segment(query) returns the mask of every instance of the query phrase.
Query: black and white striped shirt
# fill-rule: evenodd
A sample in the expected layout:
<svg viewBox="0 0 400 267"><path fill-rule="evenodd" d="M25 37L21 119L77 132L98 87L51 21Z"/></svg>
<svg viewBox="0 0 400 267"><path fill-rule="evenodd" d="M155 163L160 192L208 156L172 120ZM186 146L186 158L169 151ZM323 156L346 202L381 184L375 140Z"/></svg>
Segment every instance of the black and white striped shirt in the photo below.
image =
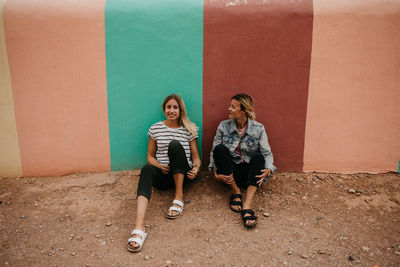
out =
<svg viewBox="0 0 400 267"><path fill-rule="evenodd" d="M176 129L170 128L164 125L165 124L161 121L152 125L147 133L152 139L156 141L157 146L156 153L156 158L159 163L164 164L169 164L168 151L168 146L171 141L176 140L180 142L183 147L190 166L192 166L191 156L191 152L189 142L199 137L197 135L195 136L189 132L186 128L182 126Z"/></svg>

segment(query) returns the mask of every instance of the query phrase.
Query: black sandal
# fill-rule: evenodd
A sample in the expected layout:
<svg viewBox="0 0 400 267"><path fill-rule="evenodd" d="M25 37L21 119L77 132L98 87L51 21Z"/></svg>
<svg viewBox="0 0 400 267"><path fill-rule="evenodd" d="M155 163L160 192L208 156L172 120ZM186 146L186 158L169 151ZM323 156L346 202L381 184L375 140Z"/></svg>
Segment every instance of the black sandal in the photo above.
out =
<svg viewBox="0 0 400 267"><path fill-rule="evenodd" d="M257 216L253 215L256 213L252 210L250 209L246 209L241 211L241 214L244 225L247 228L251 228L255 226L256 226L257 222ZM251 224L247 224L248 219L249 220L254 220L255 222ZM245 216L246 214L250 214L250 216Z"/></svg>
<svg viewBox="0 0 400 267"><path fill-rule="evenodd" d="M235 209L231 206L238 206L242 207L243 203L242 202L242 195L240 194L234 194L230 196L230 202L229 200L230 209L233 211L238 213L241 212L241 208L239 209ZM240 201L234 200L236 198L240 198Z"/></svg>

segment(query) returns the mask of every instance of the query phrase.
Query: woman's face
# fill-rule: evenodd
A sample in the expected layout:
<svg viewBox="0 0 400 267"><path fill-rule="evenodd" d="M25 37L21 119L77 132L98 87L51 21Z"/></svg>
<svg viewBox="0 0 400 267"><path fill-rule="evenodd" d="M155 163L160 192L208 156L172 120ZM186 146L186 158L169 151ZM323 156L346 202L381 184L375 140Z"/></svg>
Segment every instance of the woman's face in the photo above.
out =
<svg viewBox="0 0 400 267"><path fill-rule="evenodd" d="M180 111L179 106L176 100L174 99L170 99L165 105L164 113L166 117L167 120L178 120L180 115Z"/></svg>
<svg viewBox="0 0 400 267"><path fill-rule="evenodd" d="M229 109L229 118L232 119L246 118L246 112L242 110L241 109L240 104L241 103L234 99L232 99L228 111Z"/></svg>

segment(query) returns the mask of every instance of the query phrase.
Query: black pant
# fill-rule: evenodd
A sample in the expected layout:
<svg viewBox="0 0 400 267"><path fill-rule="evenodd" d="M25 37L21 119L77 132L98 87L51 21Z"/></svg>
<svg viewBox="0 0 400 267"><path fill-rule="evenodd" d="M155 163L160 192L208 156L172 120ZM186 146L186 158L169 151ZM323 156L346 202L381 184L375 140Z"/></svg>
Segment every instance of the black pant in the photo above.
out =
<svg viewBox="0 0 400 267"><path fill-rule="evenodd" d="M178 141L174 140L169 143L168 152L170 171L168 174L164 174L160 169L150 164L146 165L142 168L138 184L137 196L142 195L150 200L152 189L153 186L160 190L164 190L175 187L175 184L173 174L177 173L181 173L185 175L185 180L187 180L186 174L191 168L188 163L184 149Z"/></svg>
<svg viewBox="0 0 400 267"><path fill-rule="evenodd" d="M216 167L217 174L229 175L233 173L234 178L236 183L239 187L246 188L250 185L258 186L257 181L260 179L254 176L260 175L262 169L265 169L265 159L261 153L257 153L252 156L249 163L244 162L237 164L233 162L232 157L227 147L222 144L218 144L213 151L213 156Z"/></svg>

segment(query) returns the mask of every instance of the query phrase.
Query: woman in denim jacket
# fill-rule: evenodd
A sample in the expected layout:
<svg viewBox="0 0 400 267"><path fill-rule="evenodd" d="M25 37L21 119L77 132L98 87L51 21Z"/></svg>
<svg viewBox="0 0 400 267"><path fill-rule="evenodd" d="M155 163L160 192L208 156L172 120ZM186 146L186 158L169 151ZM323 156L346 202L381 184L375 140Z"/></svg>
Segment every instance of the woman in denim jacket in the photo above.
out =
<svg viewBox="0 0 400 267"><path fill-rule="evenodd" d="M210 157L210 161L209 170L213 172L216 179L229 185L233 192L230 198L229 204L232 211L241 213L242 219L245 227L249 228L254 227L257 223L257 218L253 210L251 209L253 200L258 187L269 178L276 168L273 164L273 157L266 132L263 125L255 120L255 115L252 97L246 94L237 94L231 98L231 103L229 109L229 120L225 120L220 123L213 141L213 145ZM240 188L247 188L246 198L243 203Z"/></svg>

